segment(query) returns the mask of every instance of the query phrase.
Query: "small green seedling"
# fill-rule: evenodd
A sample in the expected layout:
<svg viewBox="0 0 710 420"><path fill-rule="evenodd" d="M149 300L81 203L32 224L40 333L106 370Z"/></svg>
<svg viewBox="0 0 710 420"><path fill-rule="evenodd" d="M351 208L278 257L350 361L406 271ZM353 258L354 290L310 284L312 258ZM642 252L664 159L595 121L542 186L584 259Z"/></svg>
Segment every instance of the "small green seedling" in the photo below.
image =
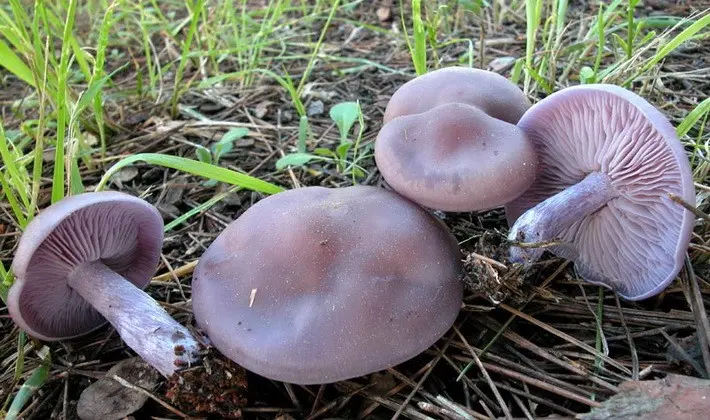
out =
<svg viewBox="0 0 710 420"><path fill-rule="evenodd" d="M311 154L305 150L305 137L307 130L307 121L299 126L299 151L283 157L276 162L276 169L281 170L289 166L294 167L302 166L311 161L322 161L335 163L338 171L343 174L351 173L355 177L365 177L364 171L354 164L363 157L357 157L357 150L364 128L364 122L359 102L344 102L335 105L330 110L329 115L339 129L340 141L338 146L334 151L327 148L315 148ZM357 120L360 124L360 129L355 143L349 139L349 133ZM348 164L348 154L353 149L353 162Z"/></svg>
<svg viewBox="0 0 710 420"><path fill-rule="evenodd" d="M241 127L229 130L219 141L211 145L209 149L201 145L195 145L196 149L196 155L199 161L210 164L218 165L221 157L225 154L229 153L233 148L233 142L249 134L249 129ZM218 182L215 180L209 180L204 183L205 186L215 186Z"/></svg>

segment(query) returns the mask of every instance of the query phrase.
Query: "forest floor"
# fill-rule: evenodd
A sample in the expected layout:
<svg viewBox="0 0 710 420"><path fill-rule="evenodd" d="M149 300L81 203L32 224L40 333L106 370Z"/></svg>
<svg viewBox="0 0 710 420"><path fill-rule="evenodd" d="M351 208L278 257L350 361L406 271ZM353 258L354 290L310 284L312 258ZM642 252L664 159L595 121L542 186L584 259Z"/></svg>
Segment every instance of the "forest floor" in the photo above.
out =
<svg viewBox="0 0 710 420"><path fill-rule="evenodd" d="M105 158L100 151L101 135L90 108L71 127L79 140L77 166L82 188L92 191L109 168L126 157L150 153L206 160L212 145L232 135L218 165L288 189L306 186L342 187L354 184L384 185L371 154L389 97L416 74L403 30L412 35L411 3L405 6L403 28L399 1L343 2L331 16L331 2L247 1L245 8L200 0L186 3L203 7L200 19L176 1L117 6L107 40L104 75L116 71L101 89L104 96ZM268 380L246 371L211 350L204 363L150 390L151 396L134 418L234 417L255 418L485 418L567 416L588 412L618 392L620 383L633 379L651 380L672 372L708 379L710 361L702 350L710 341L706 308L710 307L710 226L699 217L688 253L688 264L662 295L631 303L577 278L571 263L548 254L529 271L508 264L504 244L508 227L503 208L479 213L449 213L440 215L459 241L466 258L467 285L464 306L453 328L429 350L405 363L376 374L321 386L296 386ZM471 65L512 77L533 102L585 78L591 70L601 82L620 84L633 76L627 87L657 106L677 128L710 94L710 35L706 27L656 62L650 61L668 41L708 15L708 2L645 0L633 9L633 23L645 22L628 51L622 42L628 38L627 2L607 2L603 40L591 29L599 16L598 2L571 2L561 22L547 22L562 1L544 1L534 44L529 45L530 17L523 2L491 1L478 10L475 1L423 2L428 70L453 65ZM143 197L158 208L168 224L160 267L148 290L180 323L195 328L190 306L191 273L202 253L225 227L266 194L223 182L209 184L204 177L143 159L114 172L105 188ZM43 344L22 336L0 302L0 405L6 411L21 394L20 417L27 419L76 418L76 405L82 391L119 361L135 356L110 326L76 340ZM49 206L52 188L57 101L0 67L0 115L4 133L22 157L36 150L37 122L44 124L43 175L38 180L33 211ZM355 180L331 161L315 160L278 170L275 162L298 149L300 114L307 116L306 150L338 148L342 137L328 111L337 103L359 101L363 126L357 121L347 136L353 142L361 131L359 154L344 156L349 163L355 159L364 172ZM699 211L710 212L710 139L706 110L681 136L693 166ZM95 55L106 1L77 8L73 31L77 43ZM2 270L9 269L22 227L8 201L3 199L0 215ZM68 90L73 101L87 87L87 76L80 59L68 63ZM61 19L52 26L53 47L60 51L66 5L51 8ZM518 66L528 58L537 74ZM37 380L39 388L22 387L30 379ZM33 55L17 52L22 61ZM599 65L595 63L600 42Z"/></svg>

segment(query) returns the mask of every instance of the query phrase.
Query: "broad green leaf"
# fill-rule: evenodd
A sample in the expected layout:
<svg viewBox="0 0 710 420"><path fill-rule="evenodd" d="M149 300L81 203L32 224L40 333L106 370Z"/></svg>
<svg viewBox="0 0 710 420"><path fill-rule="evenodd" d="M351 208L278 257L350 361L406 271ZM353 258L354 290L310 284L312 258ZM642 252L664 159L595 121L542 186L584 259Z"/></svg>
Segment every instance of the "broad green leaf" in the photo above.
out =
<svg viewBox="0 0 710 420"><path fill-rule="evenodd" d="M209 150L203 146L199 145L196 145L196 155L199 160L200 161L206 163L212 163L212 157Z"/></svg>
<svg viewBox="0 0 710 420"><path fill-rule="evenodd" d="M244 137L249 134L249 129L244 127L240 127L229 130L222 138L219 142L215 143L212 147L212 151L214 155L215 163L217 163L222 155L228 153L232 150L233 146L233 142L238 139Z"/></svg>
<svg viewBox="0 0 710 420"><path fill-rule="evenodd" d="M276 169L281 170L289 166L293 166L297 167L305 164L314 159L318 159L318 156L306 153L294 153L283 156L276 163Z"/></svg>
<svg viewBox="0 0 710 420"><path fill-rule="evenodd" d="M587 66L585 66L581 68L580 73L580 81L585 84L594 83L595 83L595 77L594 70Z"/></svg>
<svg viewBox="0 0 710 420"><path fill-rule="evenodd" d="M345 160L346 157L348 152L353 145L353 143L348 141L346 141L338 146L336 149L336 153L341 160Z"/></svg>
<svg viewBox="0 0 710 420"><path fill-rule="evenodd" d="M341 143L345 141L350 130L358 118L359 112L359 104L356 102L344 102L336 105L331 108L329 113L332 120L335 122L339 129L341 136Z"/></svg>
<svg viewBox="0 0 710 420"><path fill-rule="evenodd" d="M313 154L320 156L336 158L337 159L338 158L337 154L333 151L327 148L318 148L314 149Z"/></svg>

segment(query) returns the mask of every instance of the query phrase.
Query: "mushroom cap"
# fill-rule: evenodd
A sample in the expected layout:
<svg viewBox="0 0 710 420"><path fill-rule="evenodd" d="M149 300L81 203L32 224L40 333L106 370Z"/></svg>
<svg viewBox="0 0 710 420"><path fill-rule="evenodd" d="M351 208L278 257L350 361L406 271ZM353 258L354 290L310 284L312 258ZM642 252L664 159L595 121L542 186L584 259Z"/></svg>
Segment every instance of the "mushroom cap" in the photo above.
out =
<svg viewBox="0 0 710 420"><path fill-rule="evenodd" d="M531 142L527 138L524 132L513 124L493 117L473 106L462 103L446 103L420 113L398 117L385 124L378 134L375 144L375 158L379 170L389 185L397 192L421 205L443 211L477 211L501 206L522 194L532 183L537 172L537 157Z"/></svg>
<svg viewBox="0 0 710 420"><path fill-rule="evenodd" d="M322 384L364 375L404 362L428 348L451 327L460 309L462 299L461 256L455 239L442 223L423 209L391 191L369 186L354 186L342 188L305 187L276 194L256 203L225 229L203 254L193 275L192 292L195 320L220 352L245 368L270 379L299 384Z"/></svg>
<svg viewBox="0 0 710 420"><path fill-rule="evenodd" d="M565 245L547 248L558 256L574 261L579 274L591 283L614 289L621 296L629 300L640 300L659 293L674 279L682 267L694 224L693 215L668 197L672 193L691 203L695 202L692 172L682 144L677 137L673 127L663 114L642 98L630 91L614 85L590 84L566 88L547 97L532 107L517 124L535 145L540 162L540 171L533 185L521 196L505 206L510 226L528 209L585 178L589 173L597 171L606 174L619 195L596 212L575 223L558 236Z"/></svg>
<svg viewBox="0 0 710 420"><path fill-rule="evenodd" d="M12 265L15 281L8 294L8 309L15 323L32 336L48 341L72 338L92 331L106 323L106 319L66 283L69 274L83 263L99 260L141 289L147 285L158 264L163 240L163 220L156 208L145 201L124 193L107 191L86 193L67 197L43 210L29 223L20 239Z"/></svg>
<svg viewBox="0 0 710 420"><path fill-rule="evenodd" d="M393 95L389 101L384 114L383 123L385 124L394 119L406 115L419 114L440 105L448 103L461 103L475 106L495 118L515 125L531 104L527 97L518 87L503 76L495 72L465 67L446 67L426 73L411 80L402 85Z"/></svg>

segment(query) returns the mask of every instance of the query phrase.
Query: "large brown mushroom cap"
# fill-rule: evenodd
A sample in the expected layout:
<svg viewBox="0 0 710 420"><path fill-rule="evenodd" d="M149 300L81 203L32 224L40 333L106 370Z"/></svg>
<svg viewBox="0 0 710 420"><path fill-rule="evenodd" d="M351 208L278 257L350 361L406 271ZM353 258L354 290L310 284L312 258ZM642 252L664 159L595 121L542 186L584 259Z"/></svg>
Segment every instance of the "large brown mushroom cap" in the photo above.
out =
<svg viewBox="0 0 710 420"><path fill-rule="evenodd" d="M368 186L337 188L309 187L283 192L258 202L225 229L202 256L193 277L193 310L197 322L220 352L251 371L271 379L300 384L327 383L367 374L404 362L429 347L449 329L459 312L462 298L461 265L457 243L441 222L413 203L390 191Z"/></svg>
<svg viewBox="0 0 710 420"><path fill-rule="evenodd" d="M462 103L447 103L417 114L401 116L390 121L381 128L375 144L375 157L378 168L389 185L397 192L423 206L444 211L477 211L501 206L518 197L531 185L537 172L537 156L525 133L513 124L495 118L476 107Z"/></svg>
<svg viewBox="0 0 710 420"><path fill-rule="evenodd" d="M524 93L515 85L503 76L494 72L479 69L464 67L446 67L429 72L415 78L402 85L393 95L388 103L383 120L384 125L396 118L407 115L418 114L447 103L461 103L477 107L492 117L515 125L531 104Z"/></svg>

